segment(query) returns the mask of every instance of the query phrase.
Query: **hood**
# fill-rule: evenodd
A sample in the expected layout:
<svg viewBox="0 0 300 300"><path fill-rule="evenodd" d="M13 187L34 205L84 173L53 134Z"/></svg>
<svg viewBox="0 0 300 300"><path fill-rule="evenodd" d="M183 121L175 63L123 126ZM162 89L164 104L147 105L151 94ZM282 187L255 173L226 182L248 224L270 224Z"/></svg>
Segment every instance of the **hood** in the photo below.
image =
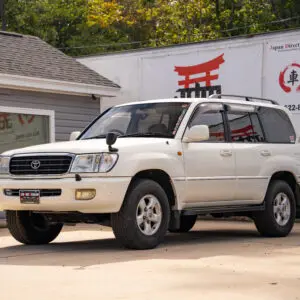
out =
<svg viewBox="0 0 300 300"><path fill-rule="evenodd" d="M106 139L93 139L89 140L82 140L74 141L60 142L45 144L37 145L24 148L16 149L4 152L3 155L8 155L36 153L72 153L76 154L87 153L91 153L108 152L108 147L106 144ZM119 149L119 151L135 151L139 148L147 146L147 148L153 146L155 150L159 144L165 144L167 140L170 142L173 140L162 138L119 138L113 146L115 148Z"/></svg>

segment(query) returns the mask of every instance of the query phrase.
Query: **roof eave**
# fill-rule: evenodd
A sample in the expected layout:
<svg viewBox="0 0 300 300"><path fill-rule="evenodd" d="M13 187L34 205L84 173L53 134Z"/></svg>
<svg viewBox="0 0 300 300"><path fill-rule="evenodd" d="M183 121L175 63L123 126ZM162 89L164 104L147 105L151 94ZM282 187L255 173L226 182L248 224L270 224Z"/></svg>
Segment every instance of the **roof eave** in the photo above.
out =
<svg viewBox="0 0 300 300"><path fill-rule="evenodd" d="M0 87L6 88L10 88L20 90L25 90L45 92L52 93L61 94L80 95L82 96L93 95L109 97L114 97L118 95L120 88L116 87L103 86L97 85L80 83L63 81L48 79L16 75L6 74L0 74Z"/></svg>

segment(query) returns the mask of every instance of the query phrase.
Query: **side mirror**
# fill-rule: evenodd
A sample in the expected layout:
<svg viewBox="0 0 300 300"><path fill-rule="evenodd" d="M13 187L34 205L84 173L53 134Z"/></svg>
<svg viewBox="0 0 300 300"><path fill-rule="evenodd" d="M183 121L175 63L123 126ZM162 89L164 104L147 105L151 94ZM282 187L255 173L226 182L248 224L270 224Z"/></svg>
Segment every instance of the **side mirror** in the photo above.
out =
<svg viewBox="0 0 300 300"><path fill-rule="evenodd" d="M206 125L198 125L191 127L184 138L183 141L188 143L193 142L198 142L208 140L210 136L209 131L209 127Z"/></svg>
<svg viewBox="0 0 300 300"><path fill-rule="evenodd" d="M119 150L115 148L112 148L112 145L115 144L116 141L119 135L116 134L112 132L111 132L106 135L106 143L108 146L110 152L116 152Z"/></svg>
<svg viewBox="0 0 300 300"><path fill-rule="evenodd" d="M76 140L79 136L81 133L80 131L74 131L76 132L72 132L70 135L70 136L69 140L72 141Z"/></svg>

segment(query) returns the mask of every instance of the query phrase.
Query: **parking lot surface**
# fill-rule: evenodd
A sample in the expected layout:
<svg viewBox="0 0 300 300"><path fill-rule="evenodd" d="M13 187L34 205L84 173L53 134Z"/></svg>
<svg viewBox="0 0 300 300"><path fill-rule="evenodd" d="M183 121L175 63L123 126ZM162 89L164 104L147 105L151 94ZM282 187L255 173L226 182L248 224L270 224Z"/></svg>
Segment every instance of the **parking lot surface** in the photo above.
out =
<svg viewBox="0 0 300 300"><path fill-rule="evenodd" d="M263 238L259 236L253 224L249 222L225 221L198 221L192 232L185 234L169 234L163 244L158 249L143 251L132 251L121 248L116 242L112 233L109 229L97 226L87 226L67 227L53 243L43 246L25 246L15 242L6 229L0 229L0 266L1 278L0 283L2 299L60 299L90 299L128 299L132 300L141 299L231 299L300 299L300 223L296 224L292 233L287 238L275 239Z"/></svg>

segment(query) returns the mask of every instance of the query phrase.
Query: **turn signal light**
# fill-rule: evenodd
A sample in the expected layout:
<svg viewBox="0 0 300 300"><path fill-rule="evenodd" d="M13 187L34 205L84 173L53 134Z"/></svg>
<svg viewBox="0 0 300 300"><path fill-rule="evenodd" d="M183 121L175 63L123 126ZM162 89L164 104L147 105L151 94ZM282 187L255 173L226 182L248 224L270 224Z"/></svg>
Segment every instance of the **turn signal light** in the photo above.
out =
<svg viewBox="0 0 300 300"><path fill-rule="evenodd" d="M92 200L96 195L96 190L94 189L76 189L75 194L75 199L78 200Z"/></svg>

